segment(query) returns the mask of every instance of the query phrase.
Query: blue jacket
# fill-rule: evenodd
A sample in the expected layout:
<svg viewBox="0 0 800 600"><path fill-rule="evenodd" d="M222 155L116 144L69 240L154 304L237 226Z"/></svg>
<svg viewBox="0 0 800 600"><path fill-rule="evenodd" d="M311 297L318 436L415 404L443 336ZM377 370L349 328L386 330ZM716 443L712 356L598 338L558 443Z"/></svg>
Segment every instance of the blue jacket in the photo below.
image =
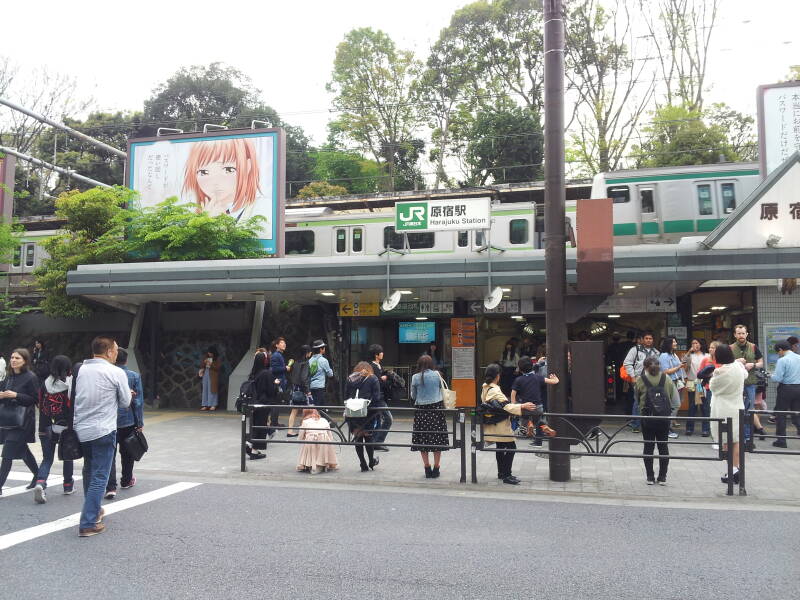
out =
<svg viewBox="0 0 800 600"><path fill-rule="evenodd" d="M441 383L441 379L437 371L430 370L426 370L421 373L415 373L412 377L410 392L411 396L416 405L427 405L436 403L442 401Z"/></svg>
<svg viewBox="0 0 800 600"><path fill-rule="evenodd" d="M310 389L325 389L326 377L333 377L333 372L325 355L317 354L311 357L309 361L309 368L313 363L317 363L317 371L311 376L310 383Z"/></svg>
<svg viewBox="0 0 800 600"><path fill-rule="evenodd" d="M130 390L135 392L135 396L131 399L131 405L136 412L136 417L140 426L143 426L143 412L144 398L142 382L140 374L131 370L126 366L119 366L126 374ZM117 428L129 427L135 424L134 417L130 407L122 408L118 406L117 424Z"/></svg>
<svg viewBox="0 0 800 600"><path fill-rule="evenodd" d="M283 353L279 351L271 352L270 363L270 369L276 379L280 380L280 388L285 391L287 388L286 369L286 365Z"/></svg>

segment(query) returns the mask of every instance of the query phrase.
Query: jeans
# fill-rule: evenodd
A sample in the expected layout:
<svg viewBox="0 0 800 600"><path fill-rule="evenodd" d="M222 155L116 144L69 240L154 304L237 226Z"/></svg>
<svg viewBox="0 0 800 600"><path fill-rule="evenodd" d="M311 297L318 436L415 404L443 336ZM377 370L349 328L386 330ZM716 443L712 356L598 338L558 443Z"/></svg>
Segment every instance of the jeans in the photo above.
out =
<svg viewBox="0 0 800 600"><path fill-rule="evenodd" d="M42 461L35 479L45 482L45 486L54 461L54 457L59 439L59 435L51 432L44 434L40 432L40 441L42 449ZM70 483L73 479L73 460L63 461L63 479L64 483Z"/></svg>
<svg viewBox="0 0 800 600"><path fill-rule="evenodd" d="M111 466L114 456L117 432L115 430L97 439L87 442L81 442L84 463L82 472L83 476L84 502L80 518L80 528L85 529L94 527L98 517L101 503L109 477Z"/></svg>
<svg viewBox="0 0 800 600"><path fill-rule="evenodd" d="M635 397L635 392L632 383L629 387L629 398L632 405L632 410L631 414L633 417L640 416L640 410L638 401ZM639 428L641 424L641 420L633 418L630 423L633 428Z"/></svg>
<svg viewBox="0 0 800 600"><path fill-rule="evenodd" d="M710 416L710 405L709 394L706 394L703 398L701 405L695 405L696 391L688 391L688 417L692 418L698 415L707 418ZM686 431L687 435L694 432L695 421L687 421L686 426ZM702 423L702 433L710 433L710 424L707 420Z"/></svg>
<svg viewBox="0 0 800 600"><path fill-rule="evenodd" d="M662 423L656 423L655 420L647 420L642 425L642 434L644 441L644 447L643 454L651 456L643 458L647 479L650 480L654 479L653 459L652 456L657 442L659 456L659 469L658 480L665 481L666 479L669 461L669 451L667 442L669 430L669 421Z"/></svg>
<svg viewBox="0 0 800 600"><path fill-rule="evenodd" d="M777 396L775 408L776 411L800 411L800 384L779 384L777 388ZM776 441L786 444L786 440L781 438L786 435L786 423L787 415L780 414L776 416L776 436L779 436ZM800 415L790 415L791 418L800 436Z"/></svg>
<svg viewBox="0 0 800 600"><path fill-rule="evenodd" d="M314 406L325 406L326 398L326 390L323 388L312 388L310 390L313 400Z"/></svg>
<svg viewBox="0 0 800 600"><path fill-rule="evenodd" d="M753 410L754 406L756 386L755 384L746 385L744 387L743 399L745 412ZM751 429L748 421L745 422L744 432L745 440L751 440Z"/></svg>
<svg viewBox="0 0 800 600"><path fill-rule="evenodd" d="M512 466L515 454L516 446L514 441L508 442L496 442L495 444L498 451L495 453L499 478L503 479L512 475ZM499 451L502 450L511 450L509 451Z"/></svg>
<svg viewBox="0 0 800 600"><path fill-rule="evenodd" d="M393 423L393 418L391 412L388 410L384 410L379 413L379 421L377 429L382 429L386 431L375 431L373 438L373 442L377 444L383 444ZM382 406L388 408L385 402ZM377 406L381 407L381 405Z"/></svg>
<svg viewBox="0 0 800 600"><path fill-rule="evenodd" d="M120 442L133 432L135 425L129 425L131 426L119 428L117 432L114 454L111 463L110 473L106 488L107 491L117 490L116 465L116 450L118 445L121 458L121 474L120 485L124 486L129 484L133 477L134 458L128 454L125 448Z"/></svg>

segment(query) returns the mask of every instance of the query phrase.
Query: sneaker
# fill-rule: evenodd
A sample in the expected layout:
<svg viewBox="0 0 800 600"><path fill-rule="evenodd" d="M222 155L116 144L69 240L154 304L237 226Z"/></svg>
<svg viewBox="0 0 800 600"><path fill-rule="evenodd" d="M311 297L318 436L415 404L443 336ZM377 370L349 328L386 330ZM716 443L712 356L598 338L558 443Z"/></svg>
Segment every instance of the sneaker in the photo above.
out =
<svg viewBox="0 0 800 600"><path fill-rule="evenodd" d="M541 432L545 434L545 435L549 437L553 437L557 435L557 432L553 429L551 428L547 425L541 425L540 428Z"/></svg>
<svg viewBox="0 0 800 600"><path fill-rule="evenodd" d="M740 478L739 471L737 471L733 473L733 483L735 484L739 484L740 480ZM724 485L728 483L728 478L727 474L726 474L721 477L721 481Z"/></svg>
<svg viewBox="0 0 800 600"><path fill-rule="evenodd" d="M102 533L105 529L105 525L101 523L96 523L93 527L87 528L83 528L79 529L79 537L90 537Z"/></svg>
<svg viewBox="0 0 800 600"><path fill-rule="evenodd" d="M677 432L673 431L670 430L668 437L674 439L674 438L678 438L679 436Z"/></svg>
<svg viewBox="0 0 800 600"><path fill-rule="evenodd" d="M71 482L64 482L63 485L63 494L68 495L70 495L74 493L74 481L69 481Z"/></svg>
<svg viewBox="0 0 800 600"><path fill-rule="evenodd" d="M108 490L104 496L104 498L108 500L113 500L116 496L118 491L114 490Z"/></svg>
<svg viewBox="0 0 800 600"><path fill-rule="evenodd" d="M512 475L513 476L508 476L502 479L503 483L513 485L518 485L521 481L515 477Z"/></svg>
<svg viewBox="0 0 800 600"><path fill-rule="evenodd" d="M653 479L647 479L646 482L649 486L655 485L655 480Z"/></svg>
<svg viewBox="0 0 800 600"><path fill-rule="evenodd" d="M47 502L45 491L44 482L38 481L37 482L34 488L34 499L35 503L39 504L43 504Z"/></svg>
<svg viewBox="0 0 800 600"><path fill-rule="evenodd" d="M132 487L136 484L136 477L132 477L130 481L126 484L122 484L121 487L123 489L128 489Z"/></svg>
<svg viewBox="0 0 800 600"><path fill-rule="evenodd" d="M666 486L667 484L666 480L664 479L658 479L657 482L659 486Z"/></svg>

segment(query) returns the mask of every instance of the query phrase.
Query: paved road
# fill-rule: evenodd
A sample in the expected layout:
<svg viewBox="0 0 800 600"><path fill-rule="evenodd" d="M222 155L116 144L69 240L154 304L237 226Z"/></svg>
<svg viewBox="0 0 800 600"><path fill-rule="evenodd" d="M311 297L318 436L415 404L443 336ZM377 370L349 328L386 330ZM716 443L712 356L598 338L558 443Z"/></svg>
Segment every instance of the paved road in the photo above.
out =
<svg viewBox="0 0 800 600"><path fill-rule="evenodd" d="M800 530L800 508L772 507L768 512L733 506L622 500L604 504L585 498L552 502L546 495L510 493L495 490L417 489L332 483L318 488L310 481L234 481L194 478L200 485L108 515L106 534L81 540L73 526L0 550L3 577L0 598L113 598L117 600L149 598L403 598L426 599L522 597L648 599L733 598L761 597L773 600L795 598L800 567L797 535ZM36 506L28 493L0 498L0 548L8 534L60 519L81 509L82 493L65 498L53 487L47 505ZM175 479L148 476L107 506L114 507L175 484Z"/></svg>

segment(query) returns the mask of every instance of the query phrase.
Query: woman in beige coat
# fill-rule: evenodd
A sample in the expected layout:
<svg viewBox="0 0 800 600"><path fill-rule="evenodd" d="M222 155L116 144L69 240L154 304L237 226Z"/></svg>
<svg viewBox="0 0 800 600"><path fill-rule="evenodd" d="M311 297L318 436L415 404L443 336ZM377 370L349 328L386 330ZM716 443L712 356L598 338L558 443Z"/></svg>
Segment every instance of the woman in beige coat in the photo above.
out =
<svg viewBox="0 0 800 600"><path fill-rule="evenodd" d="M502 479L503 483L516 485L521 481L512 474L512 465L516 449L510 418L512 416L520 416L523 411L535 411L536 405L530 402L520 404L510 402L503 393L499 385L502 368L497 364L490 364L485 370L485 382L482 387L481 399L482 403L490 403L494 400L502 406L508 417L497 423L483 425L483 438L485 442L494 442L497 448L496 457L498 472L498 479Z"/></svg>

